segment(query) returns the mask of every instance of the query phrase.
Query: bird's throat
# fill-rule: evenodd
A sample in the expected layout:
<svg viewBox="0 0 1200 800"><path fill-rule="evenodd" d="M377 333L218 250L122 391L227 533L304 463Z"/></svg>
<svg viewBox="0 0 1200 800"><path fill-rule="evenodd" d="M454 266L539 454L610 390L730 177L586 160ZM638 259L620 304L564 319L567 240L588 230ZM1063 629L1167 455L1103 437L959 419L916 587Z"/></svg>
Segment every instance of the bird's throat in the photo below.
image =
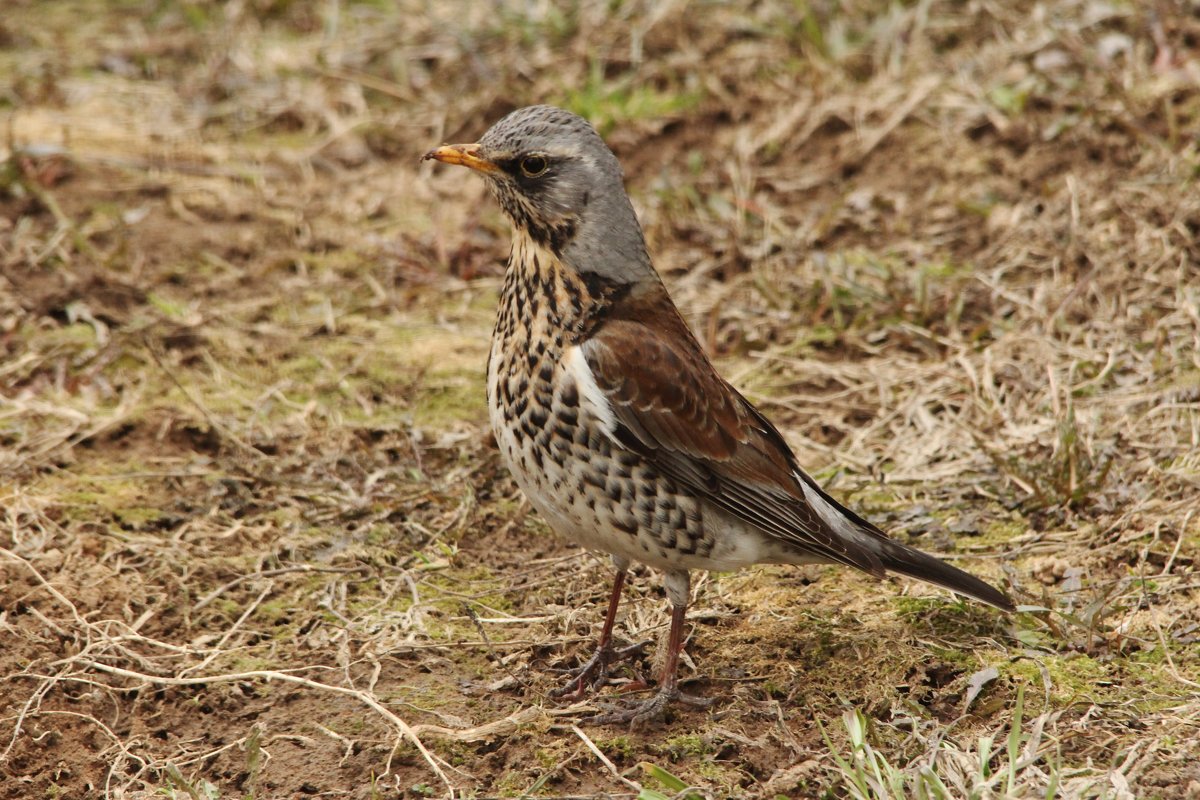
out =
<svg viewBox="0 0 1200 800"><path fill-rule="evenodd" d="M611 300L605 287L592 282L566 266L554 252L523 231L515 231L497 316L496 334L520 344L519 340L530 342L552 342L556 349L579 343L602 317Z"/></svg>

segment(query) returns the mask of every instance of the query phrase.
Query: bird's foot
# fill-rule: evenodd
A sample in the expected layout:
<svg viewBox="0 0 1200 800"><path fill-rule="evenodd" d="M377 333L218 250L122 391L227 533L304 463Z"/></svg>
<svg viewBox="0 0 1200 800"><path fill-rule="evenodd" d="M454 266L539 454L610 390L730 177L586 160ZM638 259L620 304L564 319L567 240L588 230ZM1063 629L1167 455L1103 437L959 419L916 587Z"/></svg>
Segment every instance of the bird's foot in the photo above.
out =
<svg viewBox="0 0 1200 800"><path fill-rule="evenodd" d="M599 725L626 724L635 729L641 728L662 718L667 708L675 702L699 708L708 708L713 704L714 700L684 693L675 686L664 686L649 699L627 707L590 717L583 722Z"/></svg>
<svg viewBox="0 0 1200 800"><path fill-rule="evenodd" d="M550 692L550 697L555 698L570 697L577 700L583 696L587 687L600 687L608 681L610 667L614 664L633 659L642 654L646 646L651 644L649 639L620 648L615 648L610 645L598 649L588 661L576 668L565 671L569 678L568 682L561 687Z"/></svg>

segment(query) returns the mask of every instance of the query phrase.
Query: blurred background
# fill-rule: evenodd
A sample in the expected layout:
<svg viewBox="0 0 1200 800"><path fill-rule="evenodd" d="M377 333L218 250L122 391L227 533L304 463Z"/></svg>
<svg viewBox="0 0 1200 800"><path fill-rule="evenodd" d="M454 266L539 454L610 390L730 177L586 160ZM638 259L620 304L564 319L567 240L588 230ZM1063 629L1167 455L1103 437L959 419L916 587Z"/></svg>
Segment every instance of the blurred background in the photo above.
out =
<svg viewBox="0 0 1200 800"><path fill-rule="evenodd" d="M6 0L0 22L0 654L2 798L42 796L179 797L573 796L706 797L1188 797L1200 792L1200 593L1194 565L1200 528L1200 5L1179 1L542 2ZM610 693L566 708L544 696L598 631L607 565L553 538L510 482L487 431L482 373L509 228L478 179L417 161L433 145L473 141L506 111L535 102L561 105L590 119L618 154L659 271L721 371L777 423L808 469L888 531L1007 586L1026 610L1011 621L907 582L878 583L834 568L762 568L698 581L688 673L694 691L718 698L716 713L684 711L651 732L570 727ZM667 622L656 575L641 573L620 627L630 640L659 636Z"/></svg>

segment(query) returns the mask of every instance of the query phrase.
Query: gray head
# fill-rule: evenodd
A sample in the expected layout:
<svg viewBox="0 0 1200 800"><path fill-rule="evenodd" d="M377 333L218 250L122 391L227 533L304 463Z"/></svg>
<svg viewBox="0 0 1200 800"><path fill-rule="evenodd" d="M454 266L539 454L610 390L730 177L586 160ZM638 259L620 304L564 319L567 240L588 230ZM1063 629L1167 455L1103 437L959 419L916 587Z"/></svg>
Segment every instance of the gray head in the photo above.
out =
<svg viewBox="0 0 1200 800"><path fill-rule="evenodd" d="M554 252L566 266L586 278L597 278L610 283L628 284L656 278L646 252L642 231L623 187L621 168L615 156L587 121L563 109L541 105L518 109L496 122L476 144L443 146L426 154L424 158L467 166L484 175L495 197L516 229Z"/></svg>

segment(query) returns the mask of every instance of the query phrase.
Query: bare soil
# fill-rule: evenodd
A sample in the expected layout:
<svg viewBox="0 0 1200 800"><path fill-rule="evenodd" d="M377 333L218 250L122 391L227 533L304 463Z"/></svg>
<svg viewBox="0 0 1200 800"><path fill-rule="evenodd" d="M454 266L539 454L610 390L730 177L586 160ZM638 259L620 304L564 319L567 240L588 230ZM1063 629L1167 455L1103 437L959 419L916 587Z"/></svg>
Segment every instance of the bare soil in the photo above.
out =
<svg viewBox="0 0 1200 800"><path fill-rule="evenodd" d="M647 797L878 797L914 796L923 770L939 775L950 797L1186 798L1200 793L1200 492L1200 18L1187 3L801 3L461 4L10 0L0 21L0 708L0 797ZM697 581L685 673L688 691L716 699L708 711L682 707L646 731L587 726L586 716L622 699L619 685L571 703L549 699L564 670L591 654L611 576L605 560L559 541L520 497L487 433L482 374L508 227L472 176L417 163L431 145L473 139L505 111L537 101L565 105L594 120L620 156L658 268L723 372L777 422L802 459L833 491L889 531L1007 587L1023 606L1012 620L902 579L882 582L835 568L759 568ZM618 623L625 640L659 639L668 621L656 574L639 572ZM869 720L868 742L908 783L864 792L854 784L853 711ZM623 678L654 675L654 647Z"/></svg>

